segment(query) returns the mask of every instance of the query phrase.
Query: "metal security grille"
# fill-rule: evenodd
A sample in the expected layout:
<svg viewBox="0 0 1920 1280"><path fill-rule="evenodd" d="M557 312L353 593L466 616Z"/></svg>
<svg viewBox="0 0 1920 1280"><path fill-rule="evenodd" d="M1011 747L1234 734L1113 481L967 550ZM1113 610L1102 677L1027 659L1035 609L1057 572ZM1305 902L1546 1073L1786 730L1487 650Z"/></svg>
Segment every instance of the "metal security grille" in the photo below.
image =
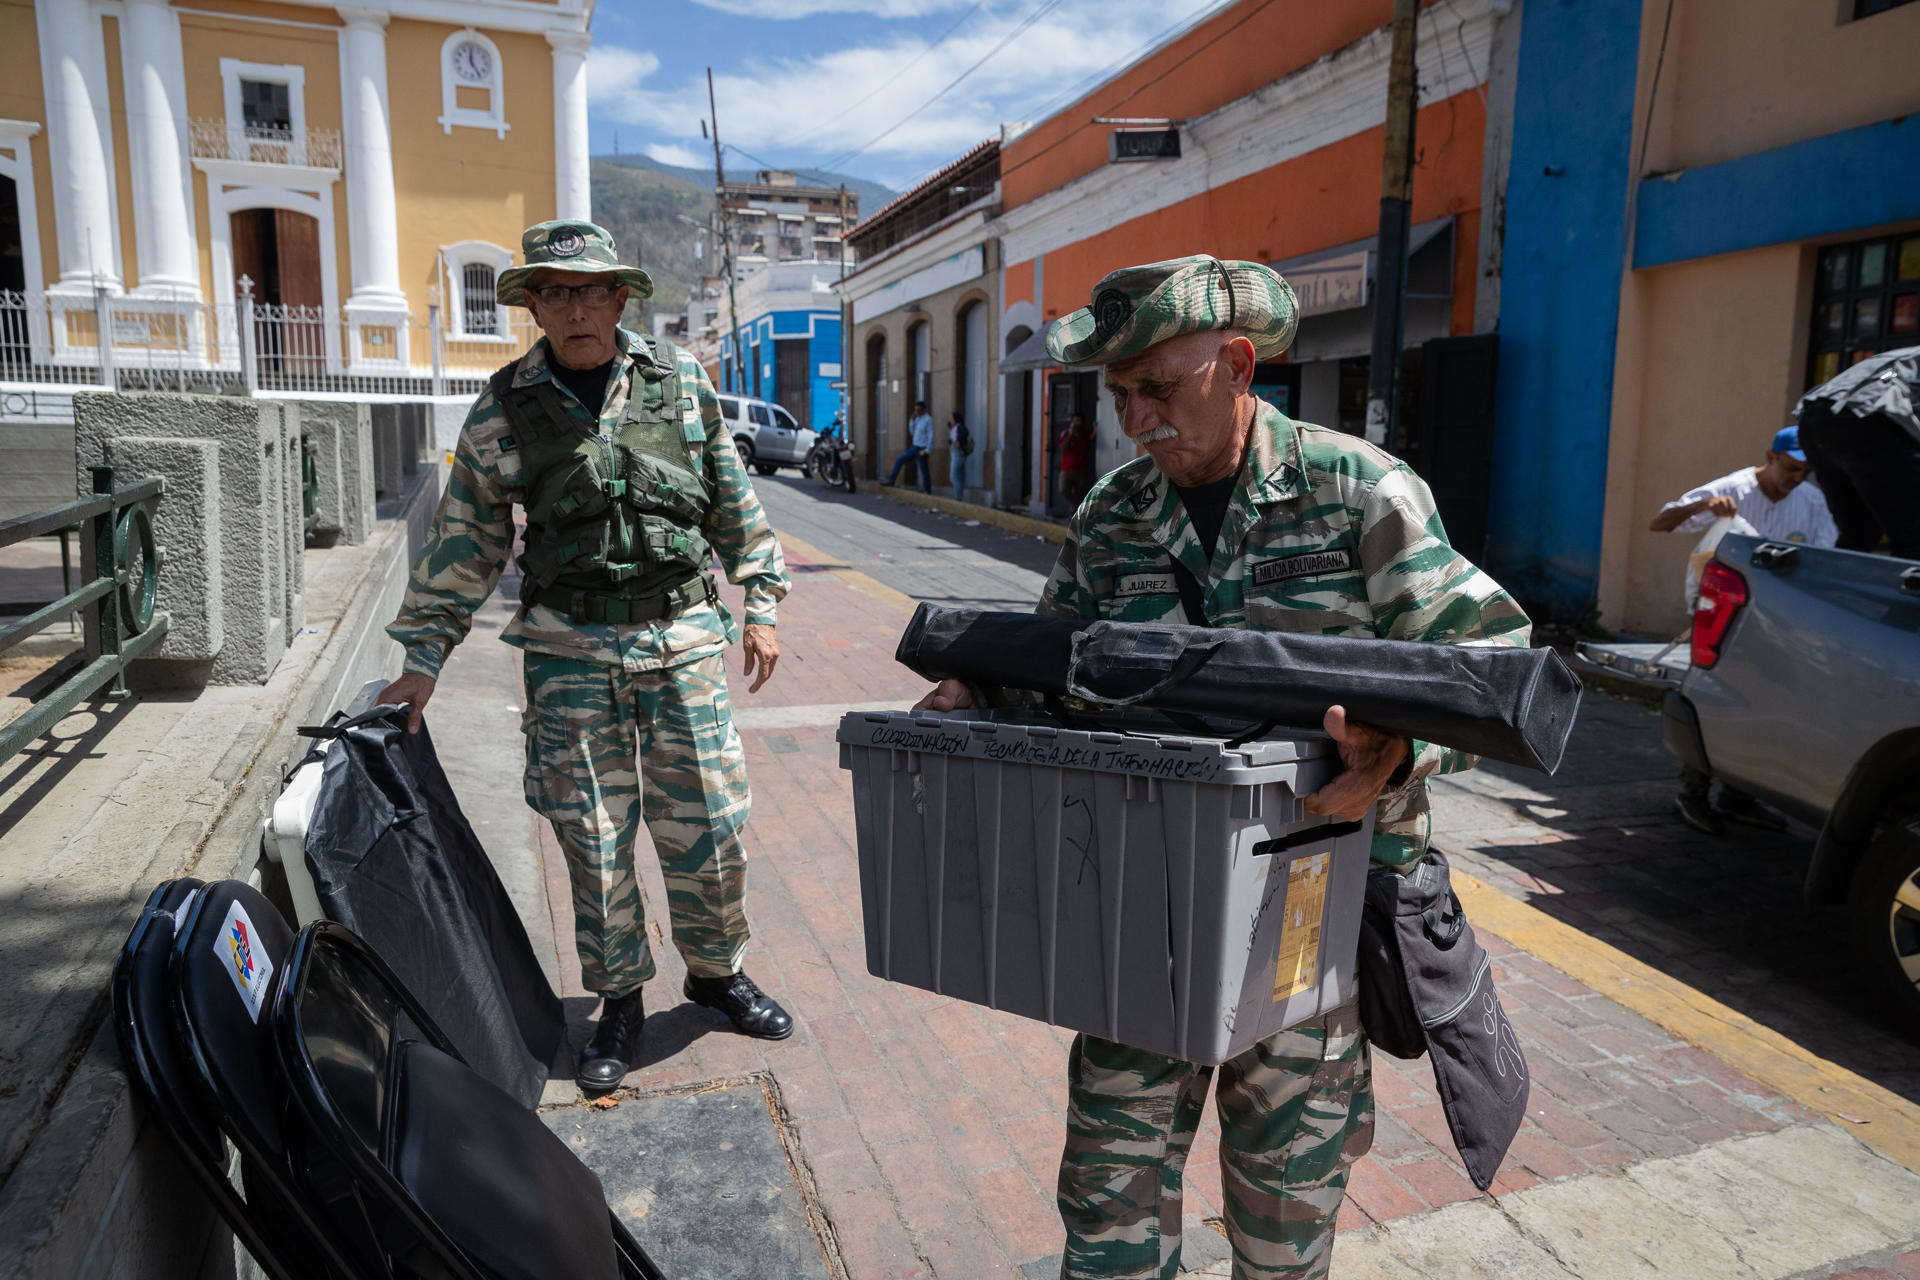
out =
<svg viewBox="0 0 1920 1280"><path fill-rule="evenodd" d="M1845 368L1884 350L1920 344L1920 234L1911 233L1822 247L1818 253L1807 381L1809 387L1825 382Z"/></svg>
<svg viewBox="0 0 1920 1280"><path fill-rule="evenodd" d="M461 267L463 329L468 335L498 335L499 323L496 296L496 271L487 264L469 263Z"/></svg>

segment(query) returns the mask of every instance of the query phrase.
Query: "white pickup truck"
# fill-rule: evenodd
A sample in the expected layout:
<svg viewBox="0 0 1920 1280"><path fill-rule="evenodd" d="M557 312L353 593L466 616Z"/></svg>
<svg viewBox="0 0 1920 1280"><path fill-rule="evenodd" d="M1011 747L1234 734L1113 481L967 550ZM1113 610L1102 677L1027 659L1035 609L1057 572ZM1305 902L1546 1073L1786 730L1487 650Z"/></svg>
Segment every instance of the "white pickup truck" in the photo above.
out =
<svg viewBox="0 0 1920 1280"><path fill-rule="evenodd" d="M1663 744L1680 760L1773 804L1818 832L1804 890L1810 903L1848 907L1851 940L1883 990L1912 1020L1920 1021L1920 562L1729 534L1701 575L1700 598L1689 641L1674 645L1582 644L1578 656L1590 667L1663 689Z"/></svg>

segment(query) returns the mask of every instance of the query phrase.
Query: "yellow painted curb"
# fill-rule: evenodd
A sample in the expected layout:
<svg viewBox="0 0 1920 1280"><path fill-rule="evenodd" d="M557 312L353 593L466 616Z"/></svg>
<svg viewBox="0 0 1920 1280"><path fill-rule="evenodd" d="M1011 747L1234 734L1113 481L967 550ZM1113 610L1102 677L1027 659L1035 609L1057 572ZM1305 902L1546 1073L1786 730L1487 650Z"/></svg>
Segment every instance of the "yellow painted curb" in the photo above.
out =
<svg viewBox="0 0 1920 1280"><path fill-rule="evenodd" d="M889 608L911 614L919 605L913 598L886 585L862 571L846 566L840 566L835 559L809 543L789 533L778 532L777 536L782 544L804 559L823 566L836 566L827 569L853 589L874 598Z"/></svg>
<svg viewBox="0 0 1920 1280"><path fill-rule="evenodd" d="M1920 1106L1814 1053L1720 1002L1490 885L1455 868L1451 881L1470 920L1578 981L1789 1098L1819 1112L1875 1150L1913 1171L1920 1172Z"/></svg>
<svg viewBox="0 0 1920 1280"><path fill-rule="evenodd" d="M873 491L888 499L964 519L972 519L1015 533L1039 536L1057 544L1064 541L1066 530L1064 525L994 508L923 493L918 490L875 484Z"/></svg>

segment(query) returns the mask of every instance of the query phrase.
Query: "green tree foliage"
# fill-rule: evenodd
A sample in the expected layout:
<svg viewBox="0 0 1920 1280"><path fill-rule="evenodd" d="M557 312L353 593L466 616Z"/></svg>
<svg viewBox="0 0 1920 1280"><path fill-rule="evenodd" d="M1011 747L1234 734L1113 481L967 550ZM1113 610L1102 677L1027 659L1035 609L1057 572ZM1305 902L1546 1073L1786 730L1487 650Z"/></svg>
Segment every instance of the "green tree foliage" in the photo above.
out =
<svg viewBox="0 0 1920 1280"><path fill-rule="evenodd" d="M590 163L591 197L594 220L612 232L621 262L643 266L655 283L651 308L655 313L680 314L705 270L704 262L694 259L695 242L706 243L702 230L713 206L712 193L677 176L626 166L597 158ZM640 308L637 302L630 304L626 323L638 326ZM699 225L680 220L683 215Z"/></svg>

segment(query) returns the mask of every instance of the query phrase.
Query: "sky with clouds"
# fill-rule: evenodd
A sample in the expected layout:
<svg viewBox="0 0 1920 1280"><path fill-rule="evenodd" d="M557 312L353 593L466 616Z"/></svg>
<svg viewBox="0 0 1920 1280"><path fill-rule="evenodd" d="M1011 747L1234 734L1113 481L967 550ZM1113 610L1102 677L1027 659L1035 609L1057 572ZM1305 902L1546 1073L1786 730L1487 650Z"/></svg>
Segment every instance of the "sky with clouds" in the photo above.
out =
<svg viewBox="0 0 1920 1280"><path fill-rule="evenodd" d="M711 65L728 167L821 167L903 188L1012 122L1040 120L1198 17L1222 6L1215 0L598 0L588 72L592 153L643 152L668 163L711 166L712 150L700 127L707 114L706 68Z"/></svg>

